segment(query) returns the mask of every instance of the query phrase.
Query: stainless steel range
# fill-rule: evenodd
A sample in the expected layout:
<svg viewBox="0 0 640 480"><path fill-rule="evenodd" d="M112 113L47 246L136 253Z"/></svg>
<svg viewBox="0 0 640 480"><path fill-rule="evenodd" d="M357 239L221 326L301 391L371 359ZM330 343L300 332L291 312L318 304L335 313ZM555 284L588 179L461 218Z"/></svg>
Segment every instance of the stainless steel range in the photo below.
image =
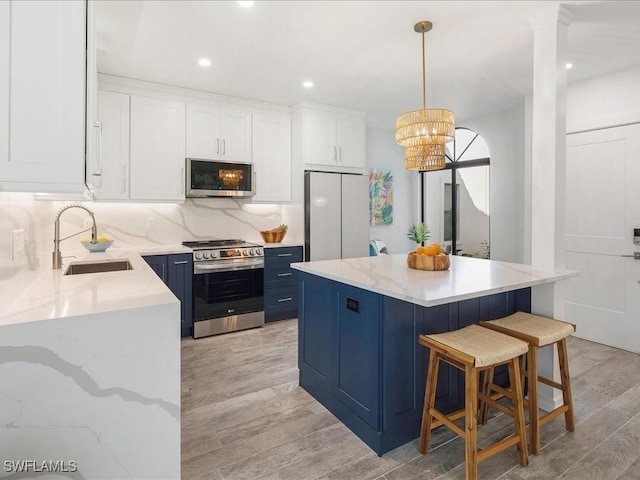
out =
<svg viewBox="0 0 640 480"><path fill-rule="evenodd" d="M263 289L264 255L262 246L235 239L233 240L218 240L183 242L184 245L193 249L194 264L193 285L194 339L238 330L263 326L264 322Z"/></svg>

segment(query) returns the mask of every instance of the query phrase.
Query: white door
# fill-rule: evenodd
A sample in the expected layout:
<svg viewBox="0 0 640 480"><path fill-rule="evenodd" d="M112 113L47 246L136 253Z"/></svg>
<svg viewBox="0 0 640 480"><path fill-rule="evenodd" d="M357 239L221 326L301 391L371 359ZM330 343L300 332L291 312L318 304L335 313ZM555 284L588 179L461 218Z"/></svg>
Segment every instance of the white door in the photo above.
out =
<svg viewBox="0 0 640 480"><path fill-rule="evenodd" d="M343 259L363 257L369 256L369 180L368 175L364 175L342 174L341 179L342 205L341 220L341 255Z"/></svg>
<svg viewBox="0 0 640 480"><path fill-rule="evenodd" d="M220 136L222 141L221 150L221 159L226 160L244 162L251 162L251 113L247 108L241 107L228 107L222 110L220 121Z"/></svg>
<svg viewBox="0 0 640 480"><path fill-rule="evenodd" d="M251 200L255 202L286 202L291 201L292 190L291 135L291 119L288 112L266 112L254 112L252 122L252 141L253 161L255 172L255 195Z"/></svg>
<svg viewBox="0 0 640 480"><path fill-rule="evenodd" d="M130 148L130 198L136 200L145 200L184 201L185 177L185 103L135 96L131 96L131 104L130 127L131 131Z"/></svg>
<svg viewBox="0 0 640 480"><path fill-rule="evenodd" d="M203 159L216 160L220 160L222 149L222 140L220 136L220 113L219 109L207 104L187 104L186 111L186 157Z"/></svg>
<svg viewBox="0 0 640 480"><path fill-rule="evenodd" d="M98 164L99 176L93 175L96 199L106 200L125 199L129 198L129 188L128 184L129 172L130 96L126 94L104 91L99 91L98 116L101 123L101 139L98 143L100 150Z"/></svg>
<svg viewBox="0 0 640 480"><path fill-rule="evenodd" d="M0 106L0 165L8 164L9 158L9 109L7 106L10 94L9 90L10 78L10 20L11 20L10 11L11 4L5 1L0 3Z"/></svg>
<svg viewBox="0 0 640 480"><path fill-rule="evenodd" d="M85 58L86 53L85 2L41 1L3 2L1 13L0 56L3 76L10 72L10 97L4 96L2 104L9 99L10 130L9 159L0 165L0 180L14 182L14 189L50 192L81 192L84 188L85 170L85 83L86 79ZM9 31L11 55L9 68L5 65L6 37ZM6 30L6 14L10 7L11 27ZM0 93L6 95L6 89L0 84Z"/></svg>
<svg viewBox="0 0 640 480"><path fill-rule="evenodd" d="M304 123L304 138L305 164L326 165L336 165L338 154L336 140L336 121L333 115L317 111L305 112Z"/></svg>
<svg viewBox="0 0 640 480"><path fill-rule="evenodd" d="M346 116L337 120L337 145L338 147L337 160L338 165L357 168L364 171L365 165L365 123L363 118L352 116Z"/></svg>
<svg viewBox="0 0 640 480"><path fill-rule="evenodd" d="M570 280L567 285L566 306L566 319L577 325L576 336L597 342L640 353L640 260L634 260L633 251L640 251L640 245L633 245L633 228L640 228L640 124L569 135L567 139L566 268L580 271L581 275Z"/></svg>

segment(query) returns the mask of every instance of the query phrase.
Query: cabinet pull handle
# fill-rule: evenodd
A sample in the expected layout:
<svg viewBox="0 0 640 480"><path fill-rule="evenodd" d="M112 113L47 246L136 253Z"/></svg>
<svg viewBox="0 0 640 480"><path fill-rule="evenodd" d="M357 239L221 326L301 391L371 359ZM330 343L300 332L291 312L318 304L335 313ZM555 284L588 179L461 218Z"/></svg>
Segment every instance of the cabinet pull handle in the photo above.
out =
<svg viewBox="0 0 640 480"><path fill-rule="evenodd" d="M186 261L176 261L175 260L174 265L184 264L186 264L189 262L185 260Z"/></svg>
<svg viewBox="0 0 640 480"><path fill-rule="evenodd" d="M218 138L215 140L217 141L216 154L219 154L220 152L220 139Z"/></svg>
<svg viewBox="0 0 640 480"><path fill-rule="evenodd" d="M101 177L102 173L102 121L94 121L94 128L98 128L98 149L97 156L98 162L97 169L94 169L93 176Z"/></svg>
<svg viewBox="0 0 640 480"><path fill-rule="evenodd" d="M333 161L337 161L337 148L335 145L333 151L334 149Z"/></svg>
<svg viewBox="0 0 640 480"><path fill-rule="evenodd" d="M123 165L121 168L122 185L122 189L121 192L124 193L126 192L126 166Z"/></svg>
<svg viewBox="0 0 640 480"><path fill-rule="evenodd" d="M277 276L280 277L285 277L290 276L293 274L291 273L278 273Z"/></svg>
<svg viewBox="0 0 640 480"><path fill-rule="evenodd" d="M222 142L222 146L223 144L222 154L225 155L226 153L226 141L224 138Z"/></svg>
<svg viewBox="0 0 640 480"><path fill-rule="evenodd" d="M342 147L338 147L339 156L338 157L338 161L342 162Z"/></svg>
<svg viewBox="0 0 640 480"><path fill-rule="evenodd" d="M281 303L285 302L292 301L292 297L288 297L286 298L278 299L278 302Z"/></svg>
<svg viewBox="0 0 640 480"><path fill-rule="evenodd" d="M283 254L277 254L278 257L287 257L292 256L292 253L287 253Z"/></svg>

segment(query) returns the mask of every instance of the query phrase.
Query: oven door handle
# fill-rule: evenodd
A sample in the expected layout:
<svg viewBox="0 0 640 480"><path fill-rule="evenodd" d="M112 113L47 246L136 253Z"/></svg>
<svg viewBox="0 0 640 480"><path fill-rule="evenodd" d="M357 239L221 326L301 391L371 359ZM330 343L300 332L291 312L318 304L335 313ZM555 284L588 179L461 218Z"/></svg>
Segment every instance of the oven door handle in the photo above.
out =
<svg viewBox="0 0 640 480"><path fill-rule="evenodd" d="M257 262L255 263L240 263L236 264L214 265L200 265L194 264L194 274L203 274L216 272L233 271L255 269L259 269L264 267L264 262Z"/></svg>

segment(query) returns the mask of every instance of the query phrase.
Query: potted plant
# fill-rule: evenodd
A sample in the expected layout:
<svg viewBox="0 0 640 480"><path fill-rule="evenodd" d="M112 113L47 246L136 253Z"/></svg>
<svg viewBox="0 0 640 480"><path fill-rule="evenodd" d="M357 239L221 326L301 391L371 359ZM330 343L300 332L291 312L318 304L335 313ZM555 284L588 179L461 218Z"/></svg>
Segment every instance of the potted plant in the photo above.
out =
<svg viewBox="0 0 640 480"><path fill-rule="evenodd" d="M416 244L421 245L429 238L429 231L425 223L420 222L412 225L408 231L407 236L408 238L413 240Z"/></svg>

